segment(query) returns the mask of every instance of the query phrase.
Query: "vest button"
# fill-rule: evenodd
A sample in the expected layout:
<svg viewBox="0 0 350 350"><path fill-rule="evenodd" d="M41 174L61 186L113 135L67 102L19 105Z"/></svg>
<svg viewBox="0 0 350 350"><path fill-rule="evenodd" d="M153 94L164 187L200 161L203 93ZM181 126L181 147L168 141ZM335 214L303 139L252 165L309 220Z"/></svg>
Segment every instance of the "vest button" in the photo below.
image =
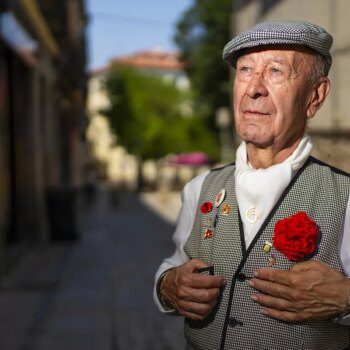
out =
<svg viewBox="0 0 350 350"><path fill-rule="evenodd" d="M238 323L236 319L233 317L232 316L229 320L229 326L232 327L236 327Z"/></svg>
<svg viewBox="0 0 350 350"><path fill-rule="evenodd" d="M244 282L246 279L246 275L243 273L239 273L237 277L238 281L240 282Z"/></svg>

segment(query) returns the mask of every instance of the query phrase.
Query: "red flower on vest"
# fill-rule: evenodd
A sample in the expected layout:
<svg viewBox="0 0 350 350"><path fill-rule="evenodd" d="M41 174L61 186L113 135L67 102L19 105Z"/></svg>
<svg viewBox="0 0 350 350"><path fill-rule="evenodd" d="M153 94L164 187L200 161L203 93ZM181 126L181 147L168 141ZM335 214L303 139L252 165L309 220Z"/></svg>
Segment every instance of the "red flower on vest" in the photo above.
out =
<svg viewBox="0 0 350 350"><path fill-rule="evenodd" d="M315 251L319 230L314 220L310 219L305 212L299 212L290 217L280 220L275 224L274 231L273 244L274 248L286 256L291 261L296 261L309 256Z"/></svg>

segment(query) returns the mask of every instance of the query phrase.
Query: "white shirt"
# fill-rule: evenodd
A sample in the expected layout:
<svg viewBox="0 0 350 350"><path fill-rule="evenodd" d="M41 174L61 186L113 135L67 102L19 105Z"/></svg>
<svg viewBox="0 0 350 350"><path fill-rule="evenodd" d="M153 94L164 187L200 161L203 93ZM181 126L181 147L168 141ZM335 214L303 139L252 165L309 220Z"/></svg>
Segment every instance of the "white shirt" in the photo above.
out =
<svg viewBox="0 0 350 350"><path fill-rule="evenodd" d="M282 163L270 167L266 169L254 169L247 160L246 146L243 141L237 150L236 157L236 169L234 174L236 186L237 200L243 225L245 238L246 247L248 247L254 238L260 227L295 174L303 165L310 155L312 148L312 143L308 135L305 135L292 155ZM181 265L190 259L185 252L184 247L190 235L193 225L203 182L209 172L205 172L192 180L186 184L182 192L182 206L178 218L175 232L173 238L176 248L174 253L171 257L164 259L157 272L154 280L157 281L161 274L168 269L177 266ZM350 197L339 237L339 255L342 266L346 275L350 277ZM246 213L252 208L254 208L254 220L250 220ZM164 311L157 298L156 289L154 289L154 299L160 310ZM350 315L343 319L348 324L350 324ZM267 186L273 182L274 186Z"/></svg>

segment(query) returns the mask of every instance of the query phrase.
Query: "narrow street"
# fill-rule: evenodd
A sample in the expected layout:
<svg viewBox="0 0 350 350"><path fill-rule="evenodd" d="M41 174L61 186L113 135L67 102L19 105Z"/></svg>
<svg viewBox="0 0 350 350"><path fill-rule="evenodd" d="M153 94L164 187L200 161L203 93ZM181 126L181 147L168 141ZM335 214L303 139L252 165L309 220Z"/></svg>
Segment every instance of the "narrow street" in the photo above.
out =
<svg viewBox="0 0 350 350"><path fill-rule="evenodd" d="M153 302L153 277L157 267L163 258L172 253L171 237L174 227L173 223L179 203L178 194L169 199L155 194L148 195L142 200L135 194L117 194L105 189L99 191L94 202L83 204L79 221L81 239L74 243L53 243L48 246L41 246L25 255L6 277L0 292L0 348L6 350L131 350L184 349L182 318L160 315ZM169 208L166 220L154 213L157 206L163 213ZM152 210L143 203L152 203ZM156 205L157 199L163 202Z"/></svg>

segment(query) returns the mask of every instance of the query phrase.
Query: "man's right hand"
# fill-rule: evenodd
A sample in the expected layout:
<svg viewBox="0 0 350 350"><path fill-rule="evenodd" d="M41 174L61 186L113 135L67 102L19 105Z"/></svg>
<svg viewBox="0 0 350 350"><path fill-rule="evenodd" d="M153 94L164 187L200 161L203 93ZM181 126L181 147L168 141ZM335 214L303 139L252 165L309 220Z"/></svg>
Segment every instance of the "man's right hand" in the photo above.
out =
<svg viewBox="0 0 350 350"><path fill-rule="evenodd" d="M217 299L220 293L220 288L225 284L224 277L201 274L197 272L200 269L208 266L206 263L198 259L193 259L180 266L169 270L165 279L161 285L161 290L162 298L172 305L178 312L187 318L194 320L203 320L208 316L217 302Z"/></svg>

